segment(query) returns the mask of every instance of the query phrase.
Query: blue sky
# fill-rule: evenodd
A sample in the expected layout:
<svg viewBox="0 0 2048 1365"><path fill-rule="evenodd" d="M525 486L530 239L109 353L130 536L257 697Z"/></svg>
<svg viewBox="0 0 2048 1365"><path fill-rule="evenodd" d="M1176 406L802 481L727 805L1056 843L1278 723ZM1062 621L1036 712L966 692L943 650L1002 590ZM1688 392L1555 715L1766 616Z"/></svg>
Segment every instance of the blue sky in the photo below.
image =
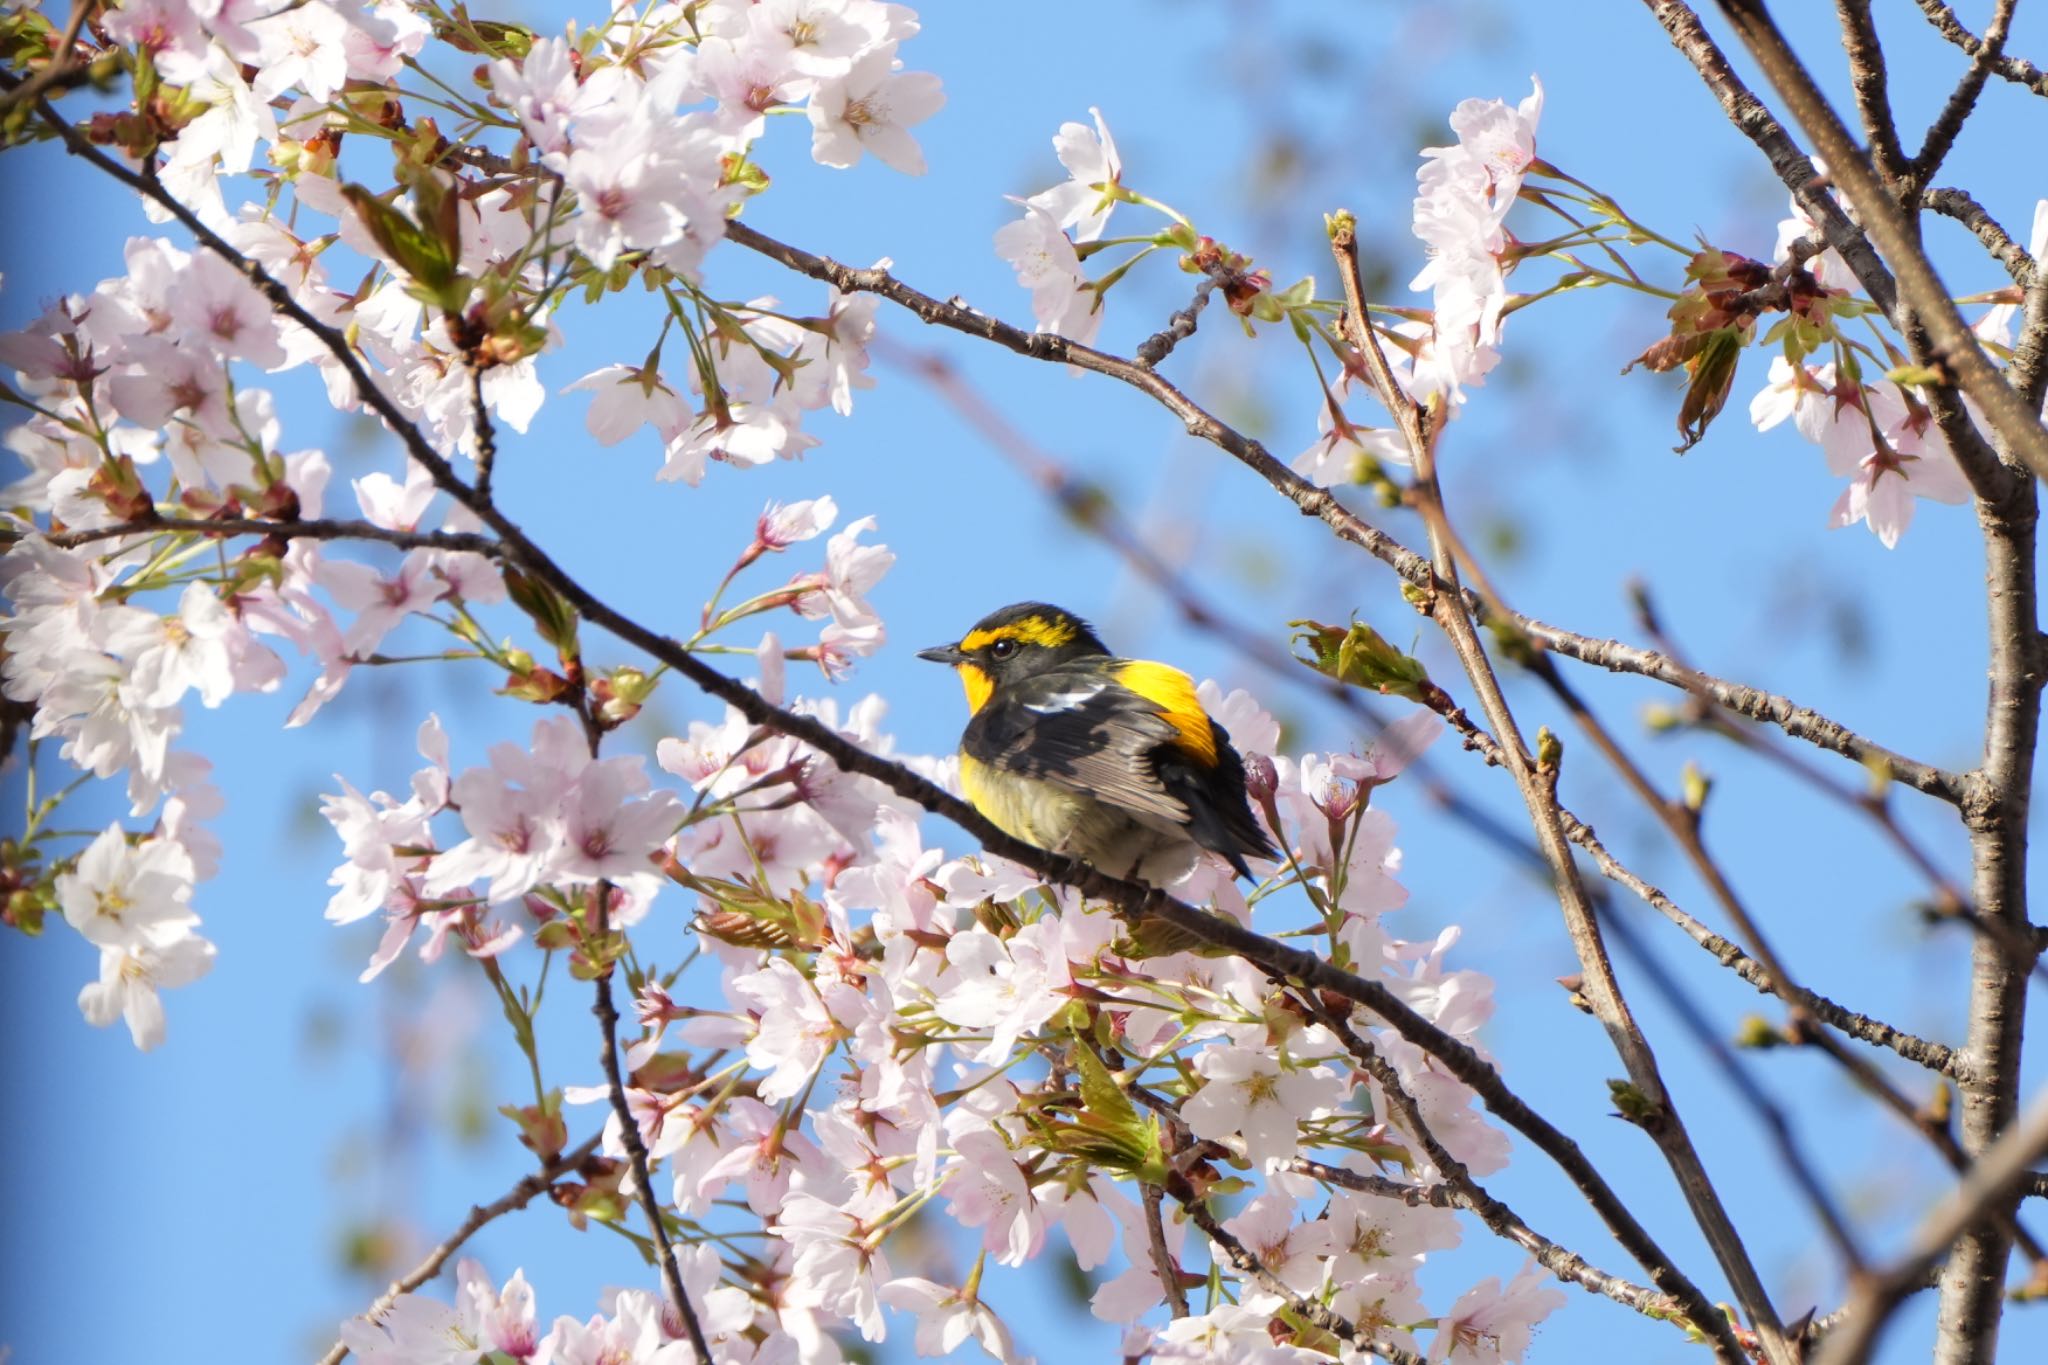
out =
<svg viewBox="0 0 2048 1365"><path fill-rule="evenodd" d="M295 690L188 715L187 741L215 756L229 800L226 868L198 900L221 957L210 979L169 997L170 1042L151 1056L81 1022L72 1001L94 958L67 930L0 944L7 1095L0 1131L18 1173L0 1189L0 1224L29 1239L38 1271L0 1287L0 1335L21 1362L304 1358L375 1291L337 1266L345 1237L394 1213L425 1244L525 1170L497 1104L521 1094L520 1063L463 963L403 964L369 988L354 982L377 931L321 920L337 844L315 810L339 771L364 790L404 783L417 716L439 711L461 764L536 716L459 678L365 671L311 730L280 731ZM1567 7L1141 3L928 6L906 62L944 77L950 103L920 131L930 175L812 167L801 119L773 128L762 157L777 184L746 216L763 231L857 265L889 255L906 281L1024 322L1029 300L989 244L1019 195L1060 179L1048 139L1099 105L1122 146L1127 183L1172 203L1287 282L1311 273L1333 294L1321 214L1352 207L1396 303L1421 260L1407 226L1417 147L1450 139L1443 117L1464 96L1521 98L1536 72L1549 91L1538 150L1672 236L1767 256L1785 196L1643 11L1567 21ZM1559 298L1511 319L1503 365L1448 435L1443 460L1449 502L1520 609L1589 634L1636 637L1623 586L1641 577L1701 665L1792 695L1912 756L1969 767L1984 705L1981 553L1968 511L1927 506L1898 551L1825 523L1839 484L1789 430L1756 437L1741 412L1765 367L1749 356L1723 422L1687 457L1672 456L1675 384L1620 367L1659 334L1660 306L1601 291ZM1043 597L1093 617L1112 646L1260 691L1302 749L1359 744L1342 718L1188 631L1108 550L1074 530L916 375L880 362L851 422L823 417L806 460L751 472L716 466L702 489L656 484L653 436L601 450L585 436L581 395L552 396L528 436L502 444L502 501L587 584L655 626L690 620L768 500L833 494L847 519L872 513L899 560L876 594L891 644L838 689L844 702L879 691L902 750L945 752L963 719L954 683L911 655L1009 600ZM1130 390L1024 361L884 311L891 343L942 353L1022 434L1106 491L1207 597L1277 641L1289 617L1363 614L1453 682L1456 666L1399 601L1391 578ZM1967 942L1917 925L1915 875L1868 827L1723 744L1641 734L1638 708L1673 697L1639 680L1579 680L1662 783L1695 757L1717 777L1707 834L1795 972L1815 989L1942 1040L1961 1040ZM1497 978L1501 1010L1484 1038L1517 1088L1575 1137L1714 1298L1727 1296L1662 1164L1641 1134L1605 1116L1612 1052L1553 983L1575 967L1553 899L1402 781L1376 798L1400 820L1411 901L1394 930L1416 940L1462 924L1457 960ZM1763 1136L1626 955L1620 970L1708 1163L1787 1315L1838 1301L1814 1224L1777 1169ZM1779 1052L1745 1061L1793 1112L1800 1137L1875 1248L1893 1247L1941 1178L1931 1157L1816 1058ZM133 205L45 147L0 157L10 190L37 205L0 223L0 326L20 326L48 296L118 273L124 238L150 231ZM1207 406L1291 456L1314 436L1314 382L1284 337L1247 341L1218 309L1163 369ZM593 1313L601 1285L651 1283L625 1243L535 1208L473 1244L497 1276L524 1265L546 1316ZM1945 172L2019 233L2048 185L2008 154L2036 107L1996 84ZM1573 748L1564 796L1626 859L1710 922L1708 897L1589 750ZM1668 1360L1694 1353L1668 1330L1574 1293L1530 1358ZM658 324L644 300L623 296L599 318L572 305L542 370L552 392L601 363L642 358ZM1490 1184L1534 1225L1618 1273L1633 1271L1553 1169L1526 1152ZM995 1294L1039 1357L1115 1343L1046 1272ZM1726 1035L1762 1002L1666 925L1625 904L1622 912ZM1912 144L1960 67L1909 13L1897 16L1893 90ZM1126 352L1184 302L1190 282L1161 257L1113 291L1101 344ZM391 441L306 403L287 404L287 448L323 445L343 478L397 465ZM767 292L815 312L823 290L730 247L713 256L709 284L732 300ZM551 1077L591 1079L596 1037L567 991L543 1024ZM1435 1301L1522 1259L1471 1224L1465 1247L1426 1275ZM1900 791L1898 814L1958 879L1968 853L1946 810ZM1485 809L1519 822L1507 780L1444 746L1435 768ZM1938 259L1959 291L2002 282L1960 230L1932 229ZM645 744L715 711L671 685L636 734ZM2048 1310L2019 1307L2006 1320L2011 1358L2048 1352ZM1514 683L1525 728L1568 725L1537 690ZM1922 1295L1887 1358L1915 1358L1932 1317ZM1843 96L1830 32L1794 30ZM499 12L550 29L573 11L529 6ZM72 825L105 824L115 806L89 795ZM2048 31L2022 20L2013 50L2039 54ZM1361 508L1414 545L1413 519ZM1853 766L1799 750L1845 781ZM908 1359L908 1322L886 1349Z"/></svg>

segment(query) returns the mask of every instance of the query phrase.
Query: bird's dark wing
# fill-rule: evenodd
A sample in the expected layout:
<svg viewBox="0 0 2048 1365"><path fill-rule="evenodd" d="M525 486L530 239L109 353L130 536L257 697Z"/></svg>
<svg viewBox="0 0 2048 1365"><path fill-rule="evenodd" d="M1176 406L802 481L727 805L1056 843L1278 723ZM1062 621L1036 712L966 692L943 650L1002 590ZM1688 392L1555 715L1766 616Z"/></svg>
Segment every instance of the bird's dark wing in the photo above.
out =
<svg viewBox="0 0 2048 1365"><path fill-rule="evenodd" d="M1148 700L1093 671L1053 669L1010 685L973 715L963 737L962 750L975 760L1099 799L1152 824L1183 826L1190 818L1189 808L1162 784L1153 755L1177 737L1177 731Z"/></svg>
<svg viewBox="0 0 2048 1365"><path fill-rule="evenodd" d="M1178 746L1160 750L1154 759L1161 786L1189 811L1188 832L1197 844L1225 857L1239 876L1251 877L1244 856L1277 859L1279 854L1251 810L1247 799L1245 766L1223 727L1210 722L1216 762L1205 765Z"/></svg>

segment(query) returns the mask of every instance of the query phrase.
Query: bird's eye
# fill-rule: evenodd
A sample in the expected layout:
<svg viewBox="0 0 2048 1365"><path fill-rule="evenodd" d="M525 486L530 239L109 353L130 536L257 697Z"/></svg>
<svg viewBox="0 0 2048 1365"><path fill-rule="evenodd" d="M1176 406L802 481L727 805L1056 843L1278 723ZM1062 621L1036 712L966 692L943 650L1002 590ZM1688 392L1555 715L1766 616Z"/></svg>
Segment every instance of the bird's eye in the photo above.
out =
<svg viewBox="0 0 2048 1365"><path fill-rule="evenodd" d="M1018 642L1013 639L1005 638L996 641L989 646L989 653L992 658L1000 660L1008 658L1015 654L1018 648Z"/></svg>

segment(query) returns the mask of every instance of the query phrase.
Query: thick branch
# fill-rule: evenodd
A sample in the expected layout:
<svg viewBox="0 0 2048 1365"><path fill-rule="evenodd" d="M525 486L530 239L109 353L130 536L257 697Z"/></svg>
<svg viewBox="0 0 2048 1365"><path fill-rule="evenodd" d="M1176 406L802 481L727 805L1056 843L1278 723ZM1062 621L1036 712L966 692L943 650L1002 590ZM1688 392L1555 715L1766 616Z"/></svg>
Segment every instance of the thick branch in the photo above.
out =
<svg viewBox="0 0 2048 1365"><path fill-rule="evenodd" d="M1858 113L1875 164L1888 181L1900 181L1906 170L1906 162L1889 101L1886 60L1871 17L1869 0L1837 0L1837 13Z"/></svg>
<svg viewBox="0 0 2048 1365"><path fill-rule="evenodd" d="M1968 1173L1935 1208L1913 1234L1909 1251L1886 1270L1865 1277L1855 1290L1838 1326L1825 1337L1815 1365L1860 1365L1869 1360L1885 1324L1901 1302L1924 1283L1926 1275L1972 1226L2009 1202L2032 1173L2027 1168L2048 1152L2048 1091L2037 1096L2022 1118L1975 1161Z"/></svg>
<svg viewBox="0 0 2048 1365"><path fill-rule="evenodd" d="M1945 376L1978 404L2008 457L2017 460L2038 477L2048 476L2048 432L2006 379L1989 361L1922 251L1916 226L1900 209L1759 0L1720 0L1722 9L1820 154L1826 157L1832 179L1857 212L1865 232L1895 273L1899 302L1927 332L1927 363L1938 364Z"/></svg>

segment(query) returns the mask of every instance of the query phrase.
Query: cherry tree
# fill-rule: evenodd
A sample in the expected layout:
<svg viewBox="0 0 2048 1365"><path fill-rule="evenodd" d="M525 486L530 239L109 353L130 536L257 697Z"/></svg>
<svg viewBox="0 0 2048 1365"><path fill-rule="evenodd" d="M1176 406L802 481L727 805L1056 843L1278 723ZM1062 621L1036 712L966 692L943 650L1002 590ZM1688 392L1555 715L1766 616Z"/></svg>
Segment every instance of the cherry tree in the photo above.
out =
<svg viewBox="0 0 2048 1365"><path fill-rule="evenodd" d="M1994 1360L2007 1303L2048 1287L2023 1200L2047 1193L2048 1099L2021 1106L2023 1017L2043 940L2027 909L2026 839L2041 683L2034 478L2048 475L2048 199L2013 233L1940 171L1992 81L2048 95L2040 69L2005 51L2013 0L1974 30L1945 5L1920 5L1958 83L1914 151L1905 145L1870 5L1838 5L1854 108L1840 111L1756 0L1724 0L1719 38L1687 4L1652 0L1673 78L1699 82L1790 195L1767 257L1637 218L1545 137L1542 78L1440 109L1404 206L1288 203L1324 248L1295 260L1195 215L1113 135L1114 98L1065 124L989 245L1021 292L972 302L883 261L850 266L754 226L781 179L864 165L920 176L947 74L919 69L923 14L880 0L648 0L541 29L412 0L83 0L61 16L22 6L1 19L0 129L126 191L136 232L109 278L29 281L45 306L0 346L11 380L0 724L27 778L23 824L0 848L11 959L72 933L99 953L78 1014L154 1050L237 935L208 885L235 855L215 822L258 788L187 738L187 715L281 694L312 736L374 669L435 669L464 700L405 714L418 767L392 792L335 748L325 856L289 897L362 937L361 991L406 959L483 982L531 1083L493 1099L535 1164L336 1330L327 1362L836 1362L865 1342L1022 1360L995 1282L1069 1255L1131 1361L1535 1360L1556 1314L1641 1317L1671 1349L1780 1364L1869 1360L1914 1295L1933 1299L1938 1360ZM1141 397L1256 496L1290 502L1363 589L1352 617L1229 621L1071 471L1012 441L1035 480L1259 680L1197 693L1245 756L1251 802L1282 854L1243 885L1216 859L1155 887L1027 846L963 803L952 757L901 752L859 666L895 645L875 598L899 560L863 499L900 472L805 467L806 492L740 527L691 513L692 491L829 448L879 384L871 362L914 322ZM1654 301L1661 325L1615 356L1613 386L1669 400L1681 450L1733 431L1791 426L1836 485L1810 519L1902 554L1928 519L1977 517L1990 691L1980 751L1962 768L1911 757L1815 707L1694 665L1644 592L1633 639L1572 630L1520 609L1440 471L1474 460L1471 414L1519 398L1501 379L1520 336L1588 291ZM1919 872L1932 916L1970 940L1964 1037L1945 1044L1805 985L1708 834L1711 782L1697 767L1668 787L1603 717L1601 674L1657 686L1653 729L1763 753L1847 809ZM1558 1042L1678 1203L1653 1215L1495 1056L1496 992L1453 923L1405 936L1410 869L1388 795L1420 788L1467 837L1539 869L1524 908L1577 959L1564 996L1598 1025ZM525 434L546 403L577 405L592 443L660 454L597 466L619 498L674 497L676 535L732 544L722 577L674 587L694 619L629 613L502 495L500 470L548 459ZM1762 997L1736 1043L1824 1055L1953 1174L1914 1192L1914 1229L1880 1253L1816 1148L1691 997L1725 975ZM1764 1121L1777 1165L1826 1239L1835 1301L1805 1313L1766 1272L1659 1054L1698 1047ZM646 1273L588 1304L462 1254L480 1228L545 1197L568 1225L631 1238ZM1193 338L1286 358L1296 438L1278 454L1171 369ZM1683 906L1589 822L1603 766L1712 905ZM1510 1168L1553 1168L1583 1201L1571 1234L1535 1226L1496 1191ZM335 459L307 444L319 401L380 431L379 465L337 487ZM1108 318L1161 278L1186 299L1123 353L1097 347ZM1344 718L1336 744L1296 743L1274 693L1306 687ZM1982 244L1967 286L1938 274L1923 237L1950 218ZM1706 952L1626 984L1650 915ZM1929 851L1899 802L1928 802L1968 841L1967 877ZM1518 802L1512 827L1450 791L1451 769ZM554 363L567 335L599 338L616 358L580 375ZM968 413L982 400L944 360L909 362ZM588 1034L574 1075L543 1059L553 1029ZM776 270L775 296L730 288L734 259ZM68 816L104 787L127 813L87 828ZM645 335L610 320L636 298L659 309ZM1516 1256L1505 1275L1468 1256L1496 1239ZM1368 223L1393 217L1412 235L1379 246ZM516 739L479 717L522 707Z"/></svg>

